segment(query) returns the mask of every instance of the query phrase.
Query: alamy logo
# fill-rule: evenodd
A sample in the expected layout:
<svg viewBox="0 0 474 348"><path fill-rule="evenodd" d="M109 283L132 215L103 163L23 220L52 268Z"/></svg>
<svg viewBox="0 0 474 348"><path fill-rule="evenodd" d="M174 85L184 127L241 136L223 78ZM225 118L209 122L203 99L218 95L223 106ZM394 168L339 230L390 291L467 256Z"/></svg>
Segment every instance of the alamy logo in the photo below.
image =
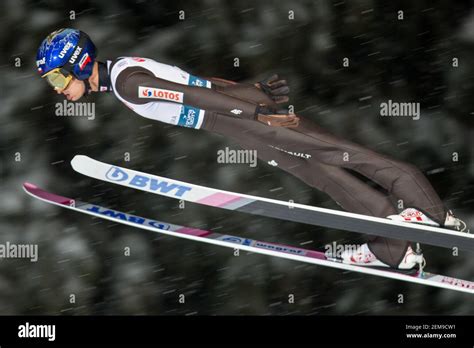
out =
<svg viewBox="0 0 474 348"><path fill-rule="evenodd" d="M174 183L168 182L164 180L158 180L154 178L144 175L136 174L129 176L127 172L122 169L118 167L112 166L106 173L106 178L112 181L121 182L126 182L127 186L135 187L141 189L148 191L154 191L173 196L177 197L181 197L187 192L192 190L192 188L187 186L181 185Z"/></svg>
<svg viewBox="0 0 474 348"><path fill-rule="evenodd" d="M405 117L412 117L413 120L420 120L420 103L400 102L395 102L390 99L388 101L380 104L380 116Z"/></svg>
<svg viewBox="0 0 474 348"><path fill-rule="evenodd" d="M225 149L217 151L217 163L234 164L249 164L249 166L253 168L257 166L257 150L249 150L251 149L245 150L243 149L235 150L225 147Z"/></svg>
<svg viewBox="0 0 474 348"><path fill-rule="evenodd" d="M18 330L18 337L23 338L48 338L48 341L55 341L55 325L40 325L30 324L27 322L23 325L19 325Z"/></svg>
<svg viewBox="0 0 474 348"><path fill-rule="evenodd" d="M243 111L239 109L234 109L230 111L232 113L236 115L238 115L242 114Z"/></svg>
<svg viewBox="0 0 474 348"><path fill-rule="evenodd" d="M63 100L63 103L55 103L56 110L55 112L56 116L62 116L83 117L87 117L88 120L95 120L95 103L91 102L83 102L85 103L77 102L68 102L67 100Z"/></svg>

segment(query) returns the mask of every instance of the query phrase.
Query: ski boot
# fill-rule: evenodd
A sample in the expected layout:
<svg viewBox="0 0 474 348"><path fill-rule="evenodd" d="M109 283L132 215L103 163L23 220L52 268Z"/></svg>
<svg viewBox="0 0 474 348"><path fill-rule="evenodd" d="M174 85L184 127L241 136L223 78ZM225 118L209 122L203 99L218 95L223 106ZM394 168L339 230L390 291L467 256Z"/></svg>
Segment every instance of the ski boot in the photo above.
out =
<svg viewBox="0 0 474 348"><path fill-rule="evenodd" d="M369 248L367 242L355 250L347 250L342 253L339 258L342 262L346 264L350 264L360 266L379 267L386 268L390 268L390 266L381 261L373 254ZM420 268L424 267L425 261L421 252L422 251L416 252L409 246L404 257L397 267L397 269L402 270L412 270L417 266Z"/></svg>
<svg viewBox="0 0 474 348"><path fill-rule="evenodd" d="M441 226L426 215L422 212L415 208L408 208L404 210L399 214L387 216L387 218L395 221L416 223L439 227L442 227L459 231L469 233L466 223L460 219L454 216L454 215L450 209L447 213L443 226Z"/></svg>

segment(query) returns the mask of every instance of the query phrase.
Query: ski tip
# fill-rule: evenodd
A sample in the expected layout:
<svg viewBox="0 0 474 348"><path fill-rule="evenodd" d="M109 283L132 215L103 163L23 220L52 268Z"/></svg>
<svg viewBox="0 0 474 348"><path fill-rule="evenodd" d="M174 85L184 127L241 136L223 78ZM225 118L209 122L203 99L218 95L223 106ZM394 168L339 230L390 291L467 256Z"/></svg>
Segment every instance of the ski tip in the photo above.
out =
<svg viewBox="0 0 474 348"><path fill-rule="evenodd" d="M44 200L49 201L53 203L65 205L70 205L74 200L70 198L54 194L46 191L31 183L25 182L23 186L24 191L30 195L38 198Z"/></svg>
<svg viewBox="0 0 474 348"><path fill-rule="evenodd" d="M82 163L87 160L91 160L90 159L88 156L82 155L75 155L71 162L70 161L72 168L76 171L80 171L81 166L81 162Z"/></svg>
<svg viewBox="0 0 474 348"><path fill-rule="evenodd" d="M28 182L24 182L23 185L23 189L27 192L32 193L34 191L40 189L35 185L33 184Z"/></svg>

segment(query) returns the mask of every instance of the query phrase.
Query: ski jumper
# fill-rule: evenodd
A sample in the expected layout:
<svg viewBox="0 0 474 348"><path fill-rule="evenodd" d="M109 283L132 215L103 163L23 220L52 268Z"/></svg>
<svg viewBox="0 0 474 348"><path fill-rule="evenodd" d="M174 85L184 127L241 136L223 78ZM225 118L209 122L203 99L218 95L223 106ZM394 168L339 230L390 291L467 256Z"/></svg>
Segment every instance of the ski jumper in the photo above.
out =
<svg viewBox="0 0 474 348"><path fill-rule="evenodd" d="M300 114L300 122L297 128L271 127L256 120L257 108L262 104L274 110L281 109L263 91L253 85L243 84L213 78L207 79L191 75L179 68L159 63L150 59L124 57L108 63L112 88L117 98L141 116L170 124L213 132L233 140L245 149L256 150L259 159L278 167L295 176L307 184L327 194L346 211L385 218L390 215L399 213L393 200L402 200L405 207L413 207L422 211L442 226L444 222L447 210L427 179L415 166L393 159L331 134ZM368 248L384 263L396 267L404 256L409 243L401 240L378 237L371 237ZM357 172L384 189L378 190L355 176L352 172Z"/></svg>

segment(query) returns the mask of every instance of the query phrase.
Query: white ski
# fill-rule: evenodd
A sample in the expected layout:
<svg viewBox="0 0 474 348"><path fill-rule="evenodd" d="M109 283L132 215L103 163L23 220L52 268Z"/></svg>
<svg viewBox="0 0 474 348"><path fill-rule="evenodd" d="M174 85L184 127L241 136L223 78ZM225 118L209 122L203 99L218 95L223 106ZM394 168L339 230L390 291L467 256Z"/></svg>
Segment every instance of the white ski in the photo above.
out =
<svg viewBox="0 0 474 348"><path fill-rule="evenodd" d="M137 216L96 205L61 196L45 191L30 183L25 183L23 187L26 192L33 197L48 203L118 223L163 234L226 247L297 261L350 271L362 273L414 283L474 294L474 282L423 272L415 271L410 274L404 274L392 269L378 269L344 264L333 259L328 259L324 252L309 250L286 245L265 242L229 235L224 235L203 230L176 225Z"/></svg>
<svg viewBox="0 0 474 348"><path fill-rule="evenodd" d="M86 176L131 188L168 197L220 208L297 222L367 234L393 238L448 248L455 248L474 252L474 234L470 234L432 226L394 221L387 219L322 208L231 192L205 187L128 169L104 163L82 155L76 155L70 163L74 170Z"/></svg>

